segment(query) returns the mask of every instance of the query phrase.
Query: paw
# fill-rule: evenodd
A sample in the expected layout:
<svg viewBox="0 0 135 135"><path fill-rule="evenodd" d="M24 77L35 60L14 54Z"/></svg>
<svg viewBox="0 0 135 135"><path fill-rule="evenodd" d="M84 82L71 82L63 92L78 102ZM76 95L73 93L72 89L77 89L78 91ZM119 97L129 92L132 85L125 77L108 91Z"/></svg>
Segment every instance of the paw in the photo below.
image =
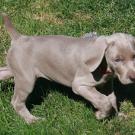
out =
<svg viewBox="0 0 135 135"><path fill-rule="evenodd" d="M31 124L36 122L40 120L44 120L43 119L39 117L32 116L30 117L25 119L25 120L27 124Z"/></svg>
<svg viewBox="0 0 135 135"><path fill-rule="evenodd" d="M101 120L109 116L110 115L104 112L98 111L95 113L96 118L99 120Z"/></svg>
<svg viewBox="0 0 135 135"><path fill-rule="evenodd" d="M129 117L127 115L121 112L119 112L118 115L119 118L122 118L127 119Z"/></svg>

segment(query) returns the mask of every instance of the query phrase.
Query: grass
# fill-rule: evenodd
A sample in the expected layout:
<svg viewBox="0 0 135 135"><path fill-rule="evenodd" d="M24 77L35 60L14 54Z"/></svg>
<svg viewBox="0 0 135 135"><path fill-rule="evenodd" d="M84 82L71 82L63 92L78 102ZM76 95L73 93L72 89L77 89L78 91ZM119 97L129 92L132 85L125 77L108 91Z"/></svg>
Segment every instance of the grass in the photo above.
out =
<svg viewBox="0 0 135 135"><path fill-rule="evenodd" d="M129 101L125 100L121 104L120 110L127 114L127 118L123 118L113 117L109 120L97 121L95 118L94 113L91 106L87 105L87 103L81 98L75 95L66 88L58 85L42 81L42 85L38 85L39 83L38 81L34 94L39 96L34 98L35 102L31 102L34 106L31 111L34 115L44 117L45 119L44 121L40 121L36 123L31 125L27 125L15 112L10 104L11 96L13 93L13 80L8 80L6 81L0 82L0 135L55 135L122 135L135 135L135 112L133 104ZM47 0L0 0L0 11L8 13L11 17L14 24L18 31L25 34L30 35L43 35L52 34L59 35L82 36L83 34L91 31L95 31L101 35L106 34L110 34L114 32L124 32L129 33L135 35L135 1L131 0L120 0L122 1L114 0ZM0 29L0 66L5 65L5 53L8 49L10 45L10 39L5 29L1 22ZM130 95L134 96L130 90ZM128 91L124 92L129 95ZM38 102L38 105L34 104ZM41 100L40 95L42 98Z"/></svg>

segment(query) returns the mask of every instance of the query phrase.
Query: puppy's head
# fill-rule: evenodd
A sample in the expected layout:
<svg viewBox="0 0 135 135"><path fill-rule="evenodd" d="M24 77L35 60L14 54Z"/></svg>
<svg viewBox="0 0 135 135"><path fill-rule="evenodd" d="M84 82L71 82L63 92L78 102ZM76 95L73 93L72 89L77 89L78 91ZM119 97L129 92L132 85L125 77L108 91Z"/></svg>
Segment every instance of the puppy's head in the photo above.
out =
<svg viewBox="0 0 135 135"><path fill-rule="evenodd" d="M135 40L133 36L127 34L117 33L107 37L107 42L108 46L106 50L105 55L108 65L110 68L119 79L122 84L127 84L134 83L135 81Z"/></svg>

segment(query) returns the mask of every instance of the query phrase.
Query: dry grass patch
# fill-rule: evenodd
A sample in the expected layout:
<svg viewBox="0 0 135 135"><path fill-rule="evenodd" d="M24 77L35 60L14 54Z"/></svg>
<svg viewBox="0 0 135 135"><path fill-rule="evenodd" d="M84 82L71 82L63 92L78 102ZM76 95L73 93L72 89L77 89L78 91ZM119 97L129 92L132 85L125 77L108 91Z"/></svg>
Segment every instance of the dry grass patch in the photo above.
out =
<svg viewBox="0 0 135 135"><path fill-rule="evenodd" d="M53 24L63 25L64 21L61 19L55 16L55 14L49 13L39 13L37 14L33 14L33 19L36 20L42 21L46 21Z"/></svg>
<svg viewBox="0 0 135 135"><path fill-rule="evenodd" d="M46 8L50 6L50 2L46 0L42 1L38 0L40 1L37 1L33 3L32 3L31 7L35 9Z"/></svg>
<svg viewBox="0 0 135 135"><path fill-rule="evenodd" d="M75 12L74 14L74 18L78 20L85 20L83 21L91 20L92 19L91 15L81 12Z"/></svg>

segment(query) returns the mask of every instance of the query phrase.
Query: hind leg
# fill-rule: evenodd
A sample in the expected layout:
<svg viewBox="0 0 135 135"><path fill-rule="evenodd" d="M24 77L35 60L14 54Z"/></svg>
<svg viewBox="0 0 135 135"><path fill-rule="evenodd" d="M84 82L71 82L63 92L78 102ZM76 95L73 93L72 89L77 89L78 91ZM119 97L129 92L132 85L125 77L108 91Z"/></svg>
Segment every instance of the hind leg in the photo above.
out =
<svg viewBox="0 0 135 135"><path fill-rule="evenodd" d="M15 83L14 94L12 98L11 104L12 104L15 110L27 123L31 123L36 121L37 119L38 121L38 118L32 115L26 107L25 103L27 98L31 92L32 92L35 81L35 78L31 76L27 77L29 76L25 77L27 76L15 76ZM28 79L29 78L31 79Z"/></svg>
<svg viewBox="0 0 135 135"><path fill-rule="evenodd" d="M10 71L8 67L0 67L0 80L5 80L10 78L14 76L13 75L11 71Z"/></svg>

